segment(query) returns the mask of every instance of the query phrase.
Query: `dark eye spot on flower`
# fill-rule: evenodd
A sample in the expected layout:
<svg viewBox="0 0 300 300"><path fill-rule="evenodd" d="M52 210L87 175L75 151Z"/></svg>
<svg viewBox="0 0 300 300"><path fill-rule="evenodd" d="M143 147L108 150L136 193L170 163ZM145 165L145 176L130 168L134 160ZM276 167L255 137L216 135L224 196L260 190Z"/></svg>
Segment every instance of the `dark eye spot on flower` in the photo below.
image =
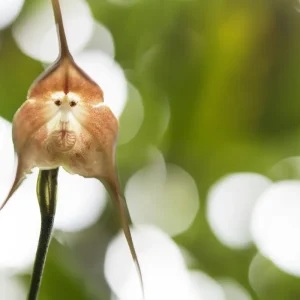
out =
<svg viewBox="0 0 300 300"><path fill-rule="evenodd" d="M60 106L61 105L61 101L60 100L56 100L54 103L56 104L54 105Z"/></svg>
<svg viewBox="0 0 300 300"><path fill-rule="evenodd" d="M75 101L71 101L70 104L71 108L72 107L76 106L77 103Z"/></svg>

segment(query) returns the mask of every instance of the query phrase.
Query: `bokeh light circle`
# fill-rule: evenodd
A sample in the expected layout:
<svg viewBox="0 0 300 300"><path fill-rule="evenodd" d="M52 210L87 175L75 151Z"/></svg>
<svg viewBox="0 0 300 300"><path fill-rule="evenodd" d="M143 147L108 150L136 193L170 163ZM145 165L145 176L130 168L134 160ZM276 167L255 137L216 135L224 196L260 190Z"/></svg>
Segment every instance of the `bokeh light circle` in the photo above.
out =
<svg viewBox="0 0 300 300"><path fill-rule="evenodd" d="M0 225L0 238L1 242L0 253L0 266L3 268L12 269L16 271L23 270L29 267L33 262L38 241L40 226L40 213L35 189L38 170L34 170L34 173L28 176L28 177L11 198L1 212ZM6 187L7 194L10 186L10 185Z"/></svg>
<svg viewBox="0 0 300 300"><path fill-rule="evenodd" d="M119 133L118 138L118 145L127 143L135 137L139 130L143 122L144 118L144 108L141 95L137 89L133 85L129 83L128 86L128 90L127 103L125 108L120 119Z"/></svg>
<svg viewBox="0 0 300 300"><path fill-rule="evenodd" d="M12 23L19 14L20 13L23 6L25 0L1 0L0 3L0 30L6 27Z"/></svg>
<svg viewBox="0 0 300 300"><path fill-rule="evenodd" d="M99 180L91 178L84 178L78 175L71 175L62 169L60 169L58 177L57 210L54 227L63 231L70 232L83 230L93 225L98 220L104 209L106 202L106 192L103 185L101 184Z"/></svg>
<svg viewBox="0 0 300 300"><path fill-rule="evenodd" d="M228 300L252 300L252 298L251 296L246 289L237 282L231 279L224 278L224 279L219 280L219 282L222 287L224 292L225 292L226 298Z"/></svg>
<svg viewBox="0 0 300 300"><path fill-rule="evenodd" d="M166 165L166 174L162 172L163 168L159 168L156 163L140 170L131 177L127 183L125 189L125 195L132 220L136 224L151 224L159 227L167 233L171 235L176 235L183 232L189 228L196 216L198 211L200 202L196 184L193 178L185 171L178 166L170 164Z"/></svg>
<svg viewBox="0 0 300 300"><path fill-rule="evenodd" d="M120 117L121 113L122 113L126 103L127 97L127 83L125 75L122 69L110 56L103 52L94 50L88 50L90 51L85 51L76 56L75 55L75 60L78 65L100 86L104 93L104 101L111 109L116 116L116 117Z"/></svg>
<svg viewBox="0 0 300 300"><path fill-rule="evenodd" d="M261 194L271 185L271 181L267 178L259 174L253 173L237 173L226 176L214 184L210 190L208 195L207 216L209 224L217 238L225 245L232 248L243 248L248 247L252 240L250 229L251 214L256 201Z"/></svg>
<svg viewBox="0 0 300 300"><path fill-rule="evenodd" d="M300 180L300 158L299 156L296 156L292 157L288 157L278 162L272 167L270 171L270 175L276 180L280 180L295 179Z"/></svg>
<svg viewBox="0 0 300 300"><path fill-rule="evenodd" d="M10 275L9 272L0 272L0 299L7 300L16 300L25 299L26 297L26 292L23 285L19 281L18 279Z"/></svg>
<svg viewBox="0 0 300 300"><path fill-rule="evenodd" d="M109 29L102 24L95 21L94 27L93 34L89 41L85 47L84 50L94 50L101 51L113 58L115 57L115 46L113 37Z"/></svg>
<svg viewBox="0 0 300 300"><path fill-rule="evenodd" d="M33 174L21 185L19 189L12 197L5 207L1 212L0 225L0 238L1 242L0 253L0 268L16 271L23 270L32 264L36 249L38 239L40 224L40 218L38 205L35 193L36 174ZM2 203L7 195L14 179L15 167L16 163L14 159L14 150L12 140L11 123L0 117L0 136L1 140L0 147L0 162L1 166L0 175L0 202Z"/></svg>
<svg viewBox="0 0 300 300"><path fill-rule="evenodd" d="M47 63L53 62L58 57L58 42L52 8L50 2L51 1L43 1L32 8L23 15L13 27L13 35L19 48L27 55L34 59ZM95 24L87 2L83 0L60 0L64 24L69 47L72 53L75 54L82 50L92 37Z"/></svg>
<svg viewBox="0 0 300 300"><path fill-rule="evenodd" d="M196 298L197 295L197 299L204 300L228 300L225 295L224 291L220 284L215 280L210 277L204 273L199 271L190 271L189 273L192 286L193 293Z"/></svg>
<svg viewBox="0 0 300 300"><path fill-rule="evenodd" d="M292 180L287 180L272 185L259 199L255 207L252 218L252 226L251 226L253 238L258 248L263 255L273 261L273 263L286 272L300 277L300 240L299 236L300 218L300 181Z"/></svg>
<svg viewBox="0 0 300 300"><path fill-rule="evenodd" d="M150 226L140 226L131 229L134 243L140 263L144 281L146 295L148 300L179 299L184 299L184 296L190 294L190 288L183 258L177 246L167 235L157 228ZM106 279L114 293L122 300L140 300L142 297L140 285L135 267L130 254L123 232L120 232L111 242L107 250L104 269Z"/></svg>
<svg viewBox="0 0 300 300"><path fill-rule="evenodd" d="M284 273L279 269L268 259L258 252L251 261L248 272L249 282L252 288L258 296L258 299L265 299L266 295L271 299L272 295L276 295L280 291L282 287L287 288L285 282L290 279L288 274Z"/></svg>

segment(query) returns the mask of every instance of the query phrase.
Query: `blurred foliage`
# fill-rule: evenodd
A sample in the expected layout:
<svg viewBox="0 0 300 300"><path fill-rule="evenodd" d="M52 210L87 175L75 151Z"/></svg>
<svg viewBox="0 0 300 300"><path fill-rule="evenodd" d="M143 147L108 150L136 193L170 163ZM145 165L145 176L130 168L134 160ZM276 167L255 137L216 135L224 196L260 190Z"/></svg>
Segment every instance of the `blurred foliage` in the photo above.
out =
<svg viewBox="0 0 300 300"><path fill-rule="evenodd" d="M248 273L250 263L256 252L255 247L242 251L233 251L221 245L209 229L205 216L205 198L209 187L218 179L229 172L252 171L270 175L270 169L279 159L299 154L300 117L300 84L300 17L296 1L270 0L214 0L139 0L135 5L119 6L104 0L89 0L94 17L109 28L115 40L116 58L126 72L127 77L139 90L143 98L145 117L143 125L137 136L130 143L120 146L117 151L120 174L123 183L147 161L147 146L154 145L163 151L167 162L176 163L190 173L197 182L202 202L202 207L196 220L189 230L175 239L177 243L190 251L197 260L196 268L200 268L215 278L226 276L234 278L249 290L254 299L258 298L249 283ZM109 299L110 292L103 277L103 263L106 246L119 227L117 218L109 205L97 225L79 235L79 239L69 247L64 247L53 241L49 254L40 299ZM43 70L42 64L25 56L17 47L8 28L1 33L2 45L0 49L0 115L10 120L17 109L25 99L28 89L32 82ZM271 263L259 257L263 271L255 275L266 283L263 289L259 286L256 291L264 299L300 299L300 281L277 270ZM160 136L166 111L166 104L170 109L170 121L166 134ZM40 0L31 0L26 3L27 7Z"/></svg>

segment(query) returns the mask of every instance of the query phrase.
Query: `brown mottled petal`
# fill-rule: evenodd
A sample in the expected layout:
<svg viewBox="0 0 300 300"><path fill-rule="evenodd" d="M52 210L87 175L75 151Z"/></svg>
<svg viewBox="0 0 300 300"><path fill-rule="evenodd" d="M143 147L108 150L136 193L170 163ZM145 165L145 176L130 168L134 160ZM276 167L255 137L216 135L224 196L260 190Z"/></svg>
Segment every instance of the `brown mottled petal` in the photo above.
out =
<svg viewBox="0 0 300 300"><path fill-rule="evenodd" d="M103 103L103 92L99 85L94 82L84 71L75 64L75 62L71 61L68 68L68 91L76 94L80 97L82 102L89 104Z"/></svg>
<svg viewBox="0 0 300 300"><path fill-rule="evenodd" d="M68 157L71 161L65 161L64 166L72 172L85 177L94 177L99 178L110 175L114 173L114 161L115 147L118 129L118 122L117 120L109 108L105 104L95 107L84 103L80 103L77 108L74 109L74 116L81 126L81 132L77 138L77 142Z"/></svg>
<svg viewBox="0 0 300 300"><path fill-rule="evenodd" d="M27 166L23 163L26 161L21 158L21 157L19 158L18 159L18 164L16 173L14 181L12 186L6 198L0 207L0 210L4 209L3 208L11 197L21 184L26 177L26 174L30 173L31 167Z"/></svg>
<svg viewBox="0 0 300 300"><path fill-rule="evenodd" d="M15 147L16 152L20 153L30 142L31 137L51 119L56 114L57 110L55 106L52 101L42 102L35 99L29 99L22 105L16 113L14 117L13 124L13 139Z"/></svg>
<svg viewBox="0 0 300 300"><path fill-rule="evenodd" d="M77 66L71 57L67 58L58 62L53 66L46 70L34 83L30 89L29 94L28 93L29 98L33 98L41 100L49 99L54 91L60 91L66 94L70 92L75 93L81 98L83 102L94 104L101 102L103 102L103 92L99 86L82 70Z"/></svg>
<svg viewBox="0 0 300 300"><path fill-rule="evenodd" d="M33 141L37 136L42 137L47 135L41 133L47 122L55 115L56 111L53 107L55 108L52 103L37 101L33 99L29 99L23 104L14 116L13 127L13 139L15 148L18 158L18 165L13 185L7 197L2 205L1 204L0 210L2 209L13 194L18 188L28 173L30 173L32 168L36 166L36 162L37 154L40 150L39 143L34 143Z"/></svg>
<svg viewBox="0 0 300 300"><path fill-rule="evenodd" d="M92 105L83 103L81 109L74 113L74 115L84 129L84 137L90 136L92 140L92 145L96 147L87 155L83 155L87 158L82 165L72 170L76 173L86 177L96 177L104 184L109 192L121 219L121 223L130 251L138 272L143 292L144 292L142 276L141 270L133 242L129 226L129 219L125 201L121 194L119 181L117 176L117 172L115 164L115 147L118 129L118 122L114 115L111 111L109 107L102 103Z"/></svg>

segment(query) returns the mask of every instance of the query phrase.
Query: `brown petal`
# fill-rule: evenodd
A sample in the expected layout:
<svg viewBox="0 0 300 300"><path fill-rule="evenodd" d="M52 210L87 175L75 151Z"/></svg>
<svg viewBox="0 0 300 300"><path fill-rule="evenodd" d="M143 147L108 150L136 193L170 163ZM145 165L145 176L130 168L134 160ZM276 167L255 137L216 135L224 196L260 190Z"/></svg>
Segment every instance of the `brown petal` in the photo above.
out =
<svg viewBox="0 0 300 300"><path fill-rule="evenodd" d="M84 102L88 102L91 104L96 104L103 101L103 92L99 86L82 70L75 64L72 57L67 57L59 61L48 69L35 81L30 89L28 94L28 98L35 99L42 101L50 100L53 92L63 92L67 95L69 92L76 93Z"/></svg>
<svg viewBox="0 0 300 300"><path fill-rule="evenodd" d="M104 176L111 173L111 168L110 163L113 167L114 161L115 147L118 129L118 122L117 120L109 108L105 105L100 105L98 108L84 103L77 106L80 106L74 110L74 116L80 124L81 128L80 132L77 137L76 143L71 151L62 157L62 166L68 171L86 177L102 178Z"/></svg>
<svg viewBox="0 0 300 300"><path fill-rule="evenodd" d="M118 129L118 122L109 108L105 105L94 105L84 104L84 107L74 114L77 119L83 128L82 141L77 146L82 145L81 159L74 159L73 164L68 166L71 172L87 177L94 177L99 179L105 186L109 192L121 219L121 223L129 248L137 269L141 284L143 293L144 289L141 270L133 242L129 226L129 220L125 200L121 195L119 182L115 165L115 147Z"/></svg>
<svg viewBox="0 0 300 300"><path fill-rule="evenodd" d="M23 160L21 158L18 159L18 164L16 173L14 181L12 186L6 198L0 207L0 210L2 210L11 197L21 184L24 180L26 178L26 174L30 173L31 168L25 165Z"/></svg>
<svg viewBox="0 0 300 300"><path fill-rule="evenodd" d="M144 290L144 286L142 274L141 269L137 255L134 245L129 225L129 219L128 215L129 215L124 198L121 195L119 182L117 176L117 172L115 171L111 178L98 178L104 184L110 195L112 199L119 214L121 220L121 224L130 250L131 255L134 261L138 274L142 289L143 299L145 299Z"/></svg>
<svg viewBox="0 0 300 300"><path fill-rule="evenodd" d="M34 99L29 99L22 105L16 113L14 117L13 124L13 139L16 152L19 154L26 150L29 144L31 144L34 137L37 132L44 127L51 118L55 115L57 111L55 107L52 102L44 102L38 101Z"/></svg>
<svg viewBox="0 0 300 300"><path fill-rule="evenodd" d="M23 104L14 116L13 127L13 138L15 150L17 152L18 160L17 172L16 173L13 185L7 197L4 202L0 207L0 211L2 209L13 194L18 188L28 173L30 173L33 167L37 166L39 158L42 152L41 147L42 143L45 138L45 131L44 127L49 120L55 113L55 111L50 109L48 105L44 103L40 103L34 100L30 99Z"/></svg>

